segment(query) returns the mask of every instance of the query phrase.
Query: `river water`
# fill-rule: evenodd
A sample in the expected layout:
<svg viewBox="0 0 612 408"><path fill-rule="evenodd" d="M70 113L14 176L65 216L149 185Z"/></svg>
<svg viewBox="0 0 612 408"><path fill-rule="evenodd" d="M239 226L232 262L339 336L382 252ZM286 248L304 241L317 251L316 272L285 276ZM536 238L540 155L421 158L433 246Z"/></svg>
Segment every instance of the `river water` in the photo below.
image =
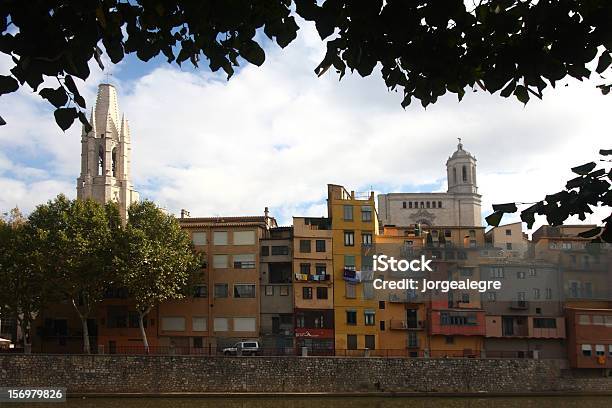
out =
<svg viewBox="0 0 612 408"><path fill-rule="evenodd" d="M329 397L279 398L199 398L195 399L187 398L108 398L68 399L67 403L59 405L74 408L224 408L346 408L466 408L573 408L581 407L594 408L612 408L612 397L551 397L539 396L537 397L486 398L459 397L451 398L438 397L400 398L358 397L336 398ZM47 404L14 404L15 407L22 406L40 407Z"/></svg>

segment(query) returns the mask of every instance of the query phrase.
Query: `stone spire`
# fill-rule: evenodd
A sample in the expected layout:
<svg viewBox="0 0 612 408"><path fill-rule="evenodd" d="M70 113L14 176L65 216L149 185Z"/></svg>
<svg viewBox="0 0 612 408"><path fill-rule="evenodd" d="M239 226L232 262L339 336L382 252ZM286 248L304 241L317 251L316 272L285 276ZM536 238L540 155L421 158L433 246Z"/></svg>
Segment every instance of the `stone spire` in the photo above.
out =
<svg viewBox="0 0 612 408"><path fill-rule="evenodd" d="M83 199L92 198L100 202L105 203L112 200L118 203L121 216L125 220L127 216L127 208L134 202L138 200L138 193L134 190L131 180L130 162L131 150L131 139L127 119L123 115L120 122L116 88L107 82L99 85L98 93L95 106L92 111L90 122L92 129L89 133L83 127L82 138L82 148L81 173L77 181L77 199Z"/></svg>

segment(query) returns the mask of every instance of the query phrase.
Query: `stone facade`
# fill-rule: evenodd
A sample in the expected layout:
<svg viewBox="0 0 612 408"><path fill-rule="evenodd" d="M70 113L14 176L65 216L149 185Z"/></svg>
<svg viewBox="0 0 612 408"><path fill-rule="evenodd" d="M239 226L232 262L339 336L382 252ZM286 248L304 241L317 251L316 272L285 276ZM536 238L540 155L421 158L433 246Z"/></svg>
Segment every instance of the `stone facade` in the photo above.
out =
<svg viewBox="0 0 612 408"><path fill-rule="evenodd" d="M478 193L476 175L476 158L463 149L461 141L456 150L446 162L448 187L447 192L432 193L391 193L378 195L378 213L381 225L389 225L404 227L416 224L421 224L425 226L481 226L481 197Z"/></svg>
<svg viewBox="0 0 612 408"><path fill-rule="evenodd" d="M113 201L118 203L121 216L125 221L127 214L127 210L132 203L138 201L139 197L131 182L131 135L126 117L119 118L119 113L116 90L112 84L99 84L97 99L90 120L92 130L87 133L84 126L82 133L81 171L80 176L77 180L77 199L84 199L91 198L102 203Z"/></svg>
<svg viewBox="0 0 612 408"><path fill-rule="evenodd" d="M56 386L66 387L69 393L147 393L151 394L191 392L212 393L364 393L488 393L492 394L558 392L603 393L612 394L612 377L577 378L562 373L564 360L461 359L340 358L334 357L240 357L140 356L81 355L67 356L41 355L0 355L0 386L28 387Z"/></svg>

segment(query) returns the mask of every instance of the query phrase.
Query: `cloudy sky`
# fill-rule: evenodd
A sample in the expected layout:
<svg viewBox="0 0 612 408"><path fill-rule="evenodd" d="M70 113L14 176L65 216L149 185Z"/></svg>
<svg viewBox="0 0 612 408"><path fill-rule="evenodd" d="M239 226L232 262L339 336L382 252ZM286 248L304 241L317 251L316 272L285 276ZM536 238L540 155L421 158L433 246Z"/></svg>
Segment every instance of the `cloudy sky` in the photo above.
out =
<svg viewBox="0 0 612 408"><path fill-rule="evenodd" d="M195 216L262 214L265 206L286 226L294 215L325 216L326 183L344 184L348 190L386 192L446 191L445 163L461 136L465 148L477 157L479 191L483 196L483 216L491 212L491 204L512 201L533 202L559 190L571 176L569 168L595 159L599 148L612 148L606 119L612 110L612 96L603 97L593 84L568 80L569 86L546 91L544 101L531 100L526 107L514 100L471 91L461 103L450 94L426 110L416 104L403 111L400 94L387 91L379 72L367 78L349 74L340 81L332 70L319 79L313 71L324 55L324 46L313 27L303 23L297 40L284 50L271 43L266 48L267 58L263 67L245 66L230 81L205 69L171 66L161 59L145 64L129 58L117 66L110 66L111 78L119 93L119 107L129 120L132 134L134 184L142 197L149 198L174 213L186 208ZM0 113L9 124L0 128L0 213L18 205L25 212L60 193L75 197L75 182L80 170L80 125L63 132L54 124L51 106L25 86L20 91L0 98ZM88 82L79 84L89 105L104 74L94 65ZM5 75L12 64L7 58L0 59L0 72Z"/></svg>

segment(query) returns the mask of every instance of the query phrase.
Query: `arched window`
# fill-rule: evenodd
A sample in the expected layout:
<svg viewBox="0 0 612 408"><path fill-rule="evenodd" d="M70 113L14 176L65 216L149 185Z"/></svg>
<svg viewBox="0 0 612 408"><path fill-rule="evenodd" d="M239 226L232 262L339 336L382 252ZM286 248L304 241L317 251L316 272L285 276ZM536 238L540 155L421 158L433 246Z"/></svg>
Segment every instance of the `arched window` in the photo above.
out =
<svg viewBox="0 0 612 408"><path fill-rule="evenodd" d="M457 183L457 170L455 166L453 169L453 179L454 183Z"/></svg>
<svg viewBox="0 0 612 408"><path fill-rule="evenodd" d="M427 201L426 203L426 207L429 208L430 208L430 201Z"/></svg>
<svg viewBox="0 0 612 408"><path fill-rule="evenodd" d="M102 146L100 145L99 144L98 155L98 170L97 175L101 176L102 174L103 176L104 168L104 150Z"/></svg>
<svg viewBox="0 0 612 408"><path fill-rule="evenodd" d="M117 167L116 146L112 151L112 158L111 156L112 162L112 176L115 177L117 176Z"/></svg>
<svg viewBox="0 0 612 408"><path fill-rule="evenodd" d="M463 165L462 168L462 178L463 182L467 182L467 170L465 165Z"/></svg>

